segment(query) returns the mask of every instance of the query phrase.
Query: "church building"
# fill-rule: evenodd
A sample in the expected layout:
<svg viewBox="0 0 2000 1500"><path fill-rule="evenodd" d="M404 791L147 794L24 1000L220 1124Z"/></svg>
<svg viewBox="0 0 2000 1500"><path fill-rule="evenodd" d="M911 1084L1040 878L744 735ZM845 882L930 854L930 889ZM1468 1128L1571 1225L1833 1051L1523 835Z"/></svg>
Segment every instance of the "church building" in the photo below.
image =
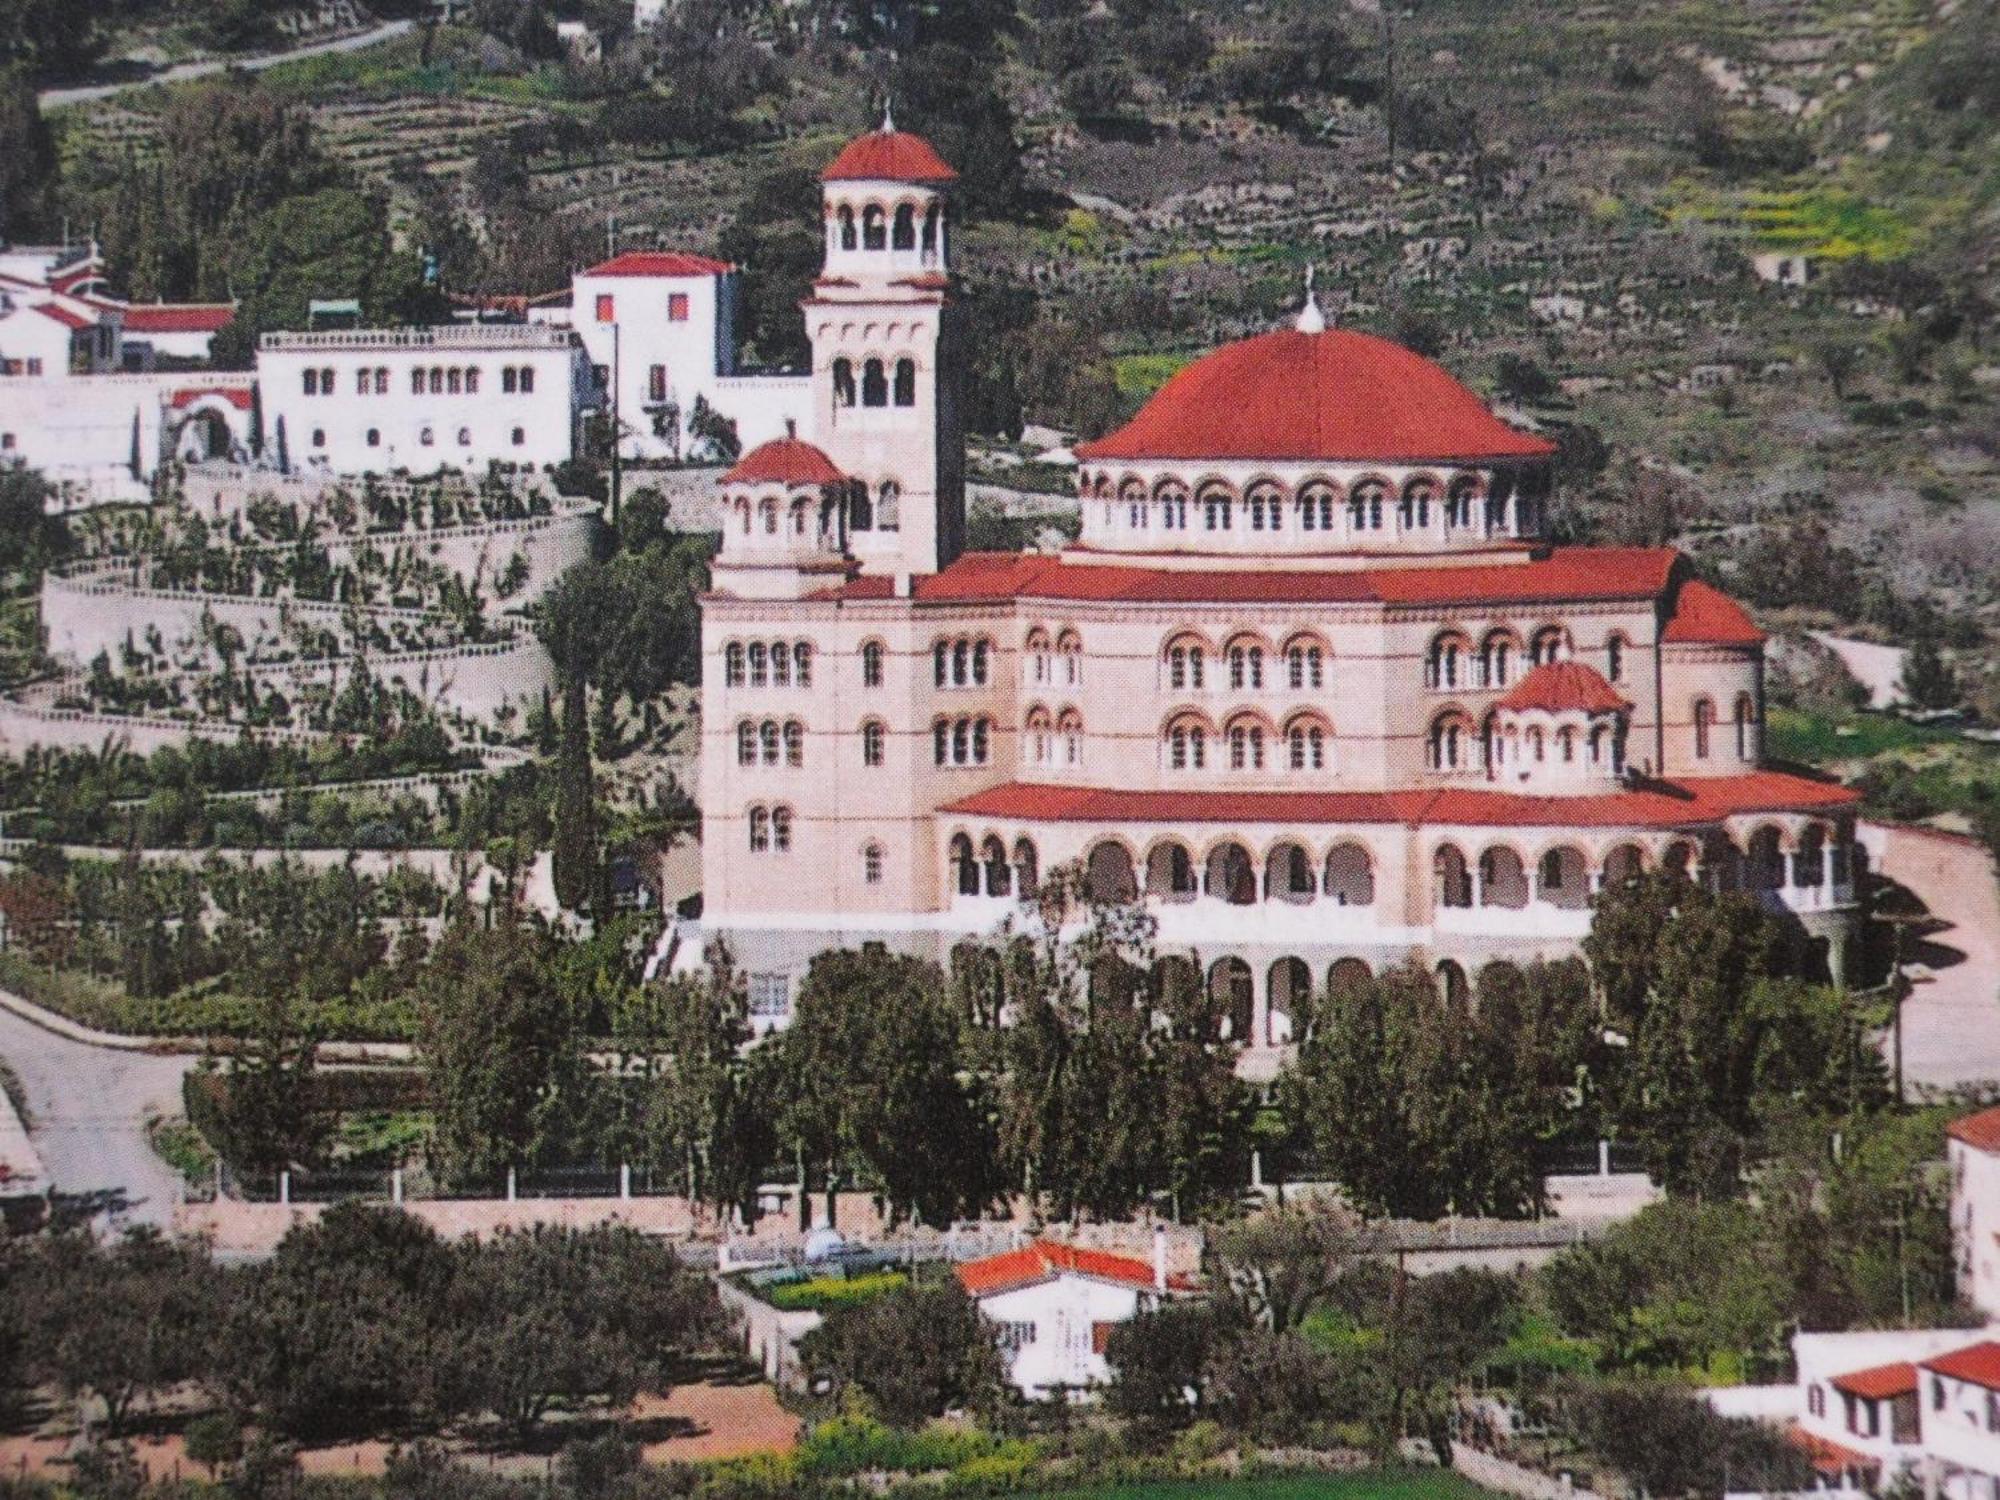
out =
<svg viewBox="0 0 2000 1500"><path fill-rule="evenodd" d="M850 143L823 175L825 267L803 307L814 361L800 430L751 450L721 481L725 532L703 608L703 916L680 932L676 963L698 965L709 938L726 941L762 1026L781 1024L813 954L869 941L938 960L1014 918L1046 870L1076 861L1097 898L1145 903L1161 957L1200 965L1254 1074L1276 1066L1303 996L1345 976L1414 960L1463 987L1485 966L1575 953L1599 890L1664 862L1796 914L1839 978L1855 910L1854 794L1763 763L1763 634L1673 548L1556 546L1546 539L1554 446L1503 421L1436 363L1379 338L1328 326L1311 295L1293 324L1216 349L1179 372L1121 430L1077 448L1082 535L1058 553L967 553L958 388L963 352L950 258L954 173L925 140L886 127Z"/></svg>

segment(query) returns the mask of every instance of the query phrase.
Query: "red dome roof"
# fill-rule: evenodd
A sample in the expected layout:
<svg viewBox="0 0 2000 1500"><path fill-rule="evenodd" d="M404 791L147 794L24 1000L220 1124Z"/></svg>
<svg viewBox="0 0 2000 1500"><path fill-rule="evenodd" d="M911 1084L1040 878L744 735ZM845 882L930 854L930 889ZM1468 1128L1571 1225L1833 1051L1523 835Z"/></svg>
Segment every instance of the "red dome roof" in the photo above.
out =
<svg viewBox="0 0 2000 1500"><path fill-rule="evenodd" d="M941 184L955 181L959 174L940 157L928 141L912 133L880 128L851 141L821 175L823 181L870 180Z"/></svg>
<svg viewBox="0 0 2000 1500"><path fill-rule="evenodd" d="M1195 361L1167 382L1129 424L1103 439L1076 446L1077 457L1087 461L1127 459L1423 461L1545 457L1554 451L1553 444L1500 422L1477 396L1431 360L1382 339L1342 329L1313 332L1283 329L1229 344Z"/></svg>
<svg viewBox="0 0 2000 1500"><path fill-rule="evenodd" d="M790 488L835 486L845 483L846 478L823 451L813 445L794 438L783 438L766 442L743 456L721 479L722 485L779 483Z"/></svg>
<svg viewBox="0 0 2000 1500"><path fill-rule="evenodd" d="M1538 709L1556 713L1575 712L1594 714L1623 711L1632 707L1597 670L1587 665L1573 661L1557 661L1535 667L1498 701L1498 708L1505 710Z"/></svg>

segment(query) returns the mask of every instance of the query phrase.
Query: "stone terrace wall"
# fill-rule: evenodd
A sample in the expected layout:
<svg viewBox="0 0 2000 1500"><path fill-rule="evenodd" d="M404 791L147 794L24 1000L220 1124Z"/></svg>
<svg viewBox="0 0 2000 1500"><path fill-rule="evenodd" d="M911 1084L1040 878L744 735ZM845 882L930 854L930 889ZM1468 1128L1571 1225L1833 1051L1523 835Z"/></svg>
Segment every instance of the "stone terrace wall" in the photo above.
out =
<svg viewBox="0 0 2000 1500"><path fill-rule="evenodd" d="M222 721L173 719L161 716L127 716L31 706L0 697L0 749L13 754L34 745L55 749L98 749L108 740L122 742L134 753L145 755L164 747L183 745L194 738L231 743L246 735L261 741L304 746L332 739L328 733L305 729L249 729Z"/></svg>

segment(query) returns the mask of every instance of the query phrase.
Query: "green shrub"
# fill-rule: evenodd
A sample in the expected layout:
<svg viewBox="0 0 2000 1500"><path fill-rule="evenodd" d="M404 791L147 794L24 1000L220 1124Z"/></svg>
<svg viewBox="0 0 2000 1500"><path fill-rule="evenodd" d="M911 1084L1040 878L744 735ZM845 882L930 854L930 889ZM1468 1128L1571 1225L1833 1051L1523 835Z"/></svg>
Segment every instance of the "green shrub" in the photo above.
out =
<svg viewBox="0 0 2000 1500"><path fill-rule="evenodd" d="M1031 1472L1040 1458L1040 1449L1030 1441L1001 1439L980 1430L933 1424L914 1431L896 1429L865 1415L845 1414L815 1426L795 1456L800 1474L830 1477L869 1473L923 1474L949 1472L968 1480Z"/></svg>
<svg viewBox="0 0 2000 1500"><path fill-rule="evenodd" d="M824 1311L863 1304L908 1284L908 1274L898 1271L880 1271L853 1277L824 1276L805 1281L779 1284L766 1289L765 1300L782 1311Z"/></svg>

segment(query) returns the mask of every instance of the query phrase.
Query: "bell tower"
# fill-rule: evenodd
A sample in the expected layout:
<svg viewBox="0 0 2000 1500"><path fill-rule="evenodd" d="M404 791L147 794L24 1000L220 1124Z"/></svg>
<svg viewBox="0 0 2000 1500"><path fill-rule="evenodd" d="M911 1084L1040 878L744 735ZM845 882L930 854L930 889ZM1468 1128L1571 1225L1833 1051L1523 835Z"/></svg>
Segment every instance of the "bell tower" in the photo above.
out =
<svg viewBox="0 0 2000 1500"><path fill-rule="evenodd" d="M803 308L812 350L812 425L819 445L848 480L844 499L846 544L863 573L893 576L935 574L959 555L964 541L963 437L960 404L961 337L950 267L950 197L957 175L920 136L897 131L886 115L882 127L849 143L822 175L825 248L822 272Z"/></svg>

